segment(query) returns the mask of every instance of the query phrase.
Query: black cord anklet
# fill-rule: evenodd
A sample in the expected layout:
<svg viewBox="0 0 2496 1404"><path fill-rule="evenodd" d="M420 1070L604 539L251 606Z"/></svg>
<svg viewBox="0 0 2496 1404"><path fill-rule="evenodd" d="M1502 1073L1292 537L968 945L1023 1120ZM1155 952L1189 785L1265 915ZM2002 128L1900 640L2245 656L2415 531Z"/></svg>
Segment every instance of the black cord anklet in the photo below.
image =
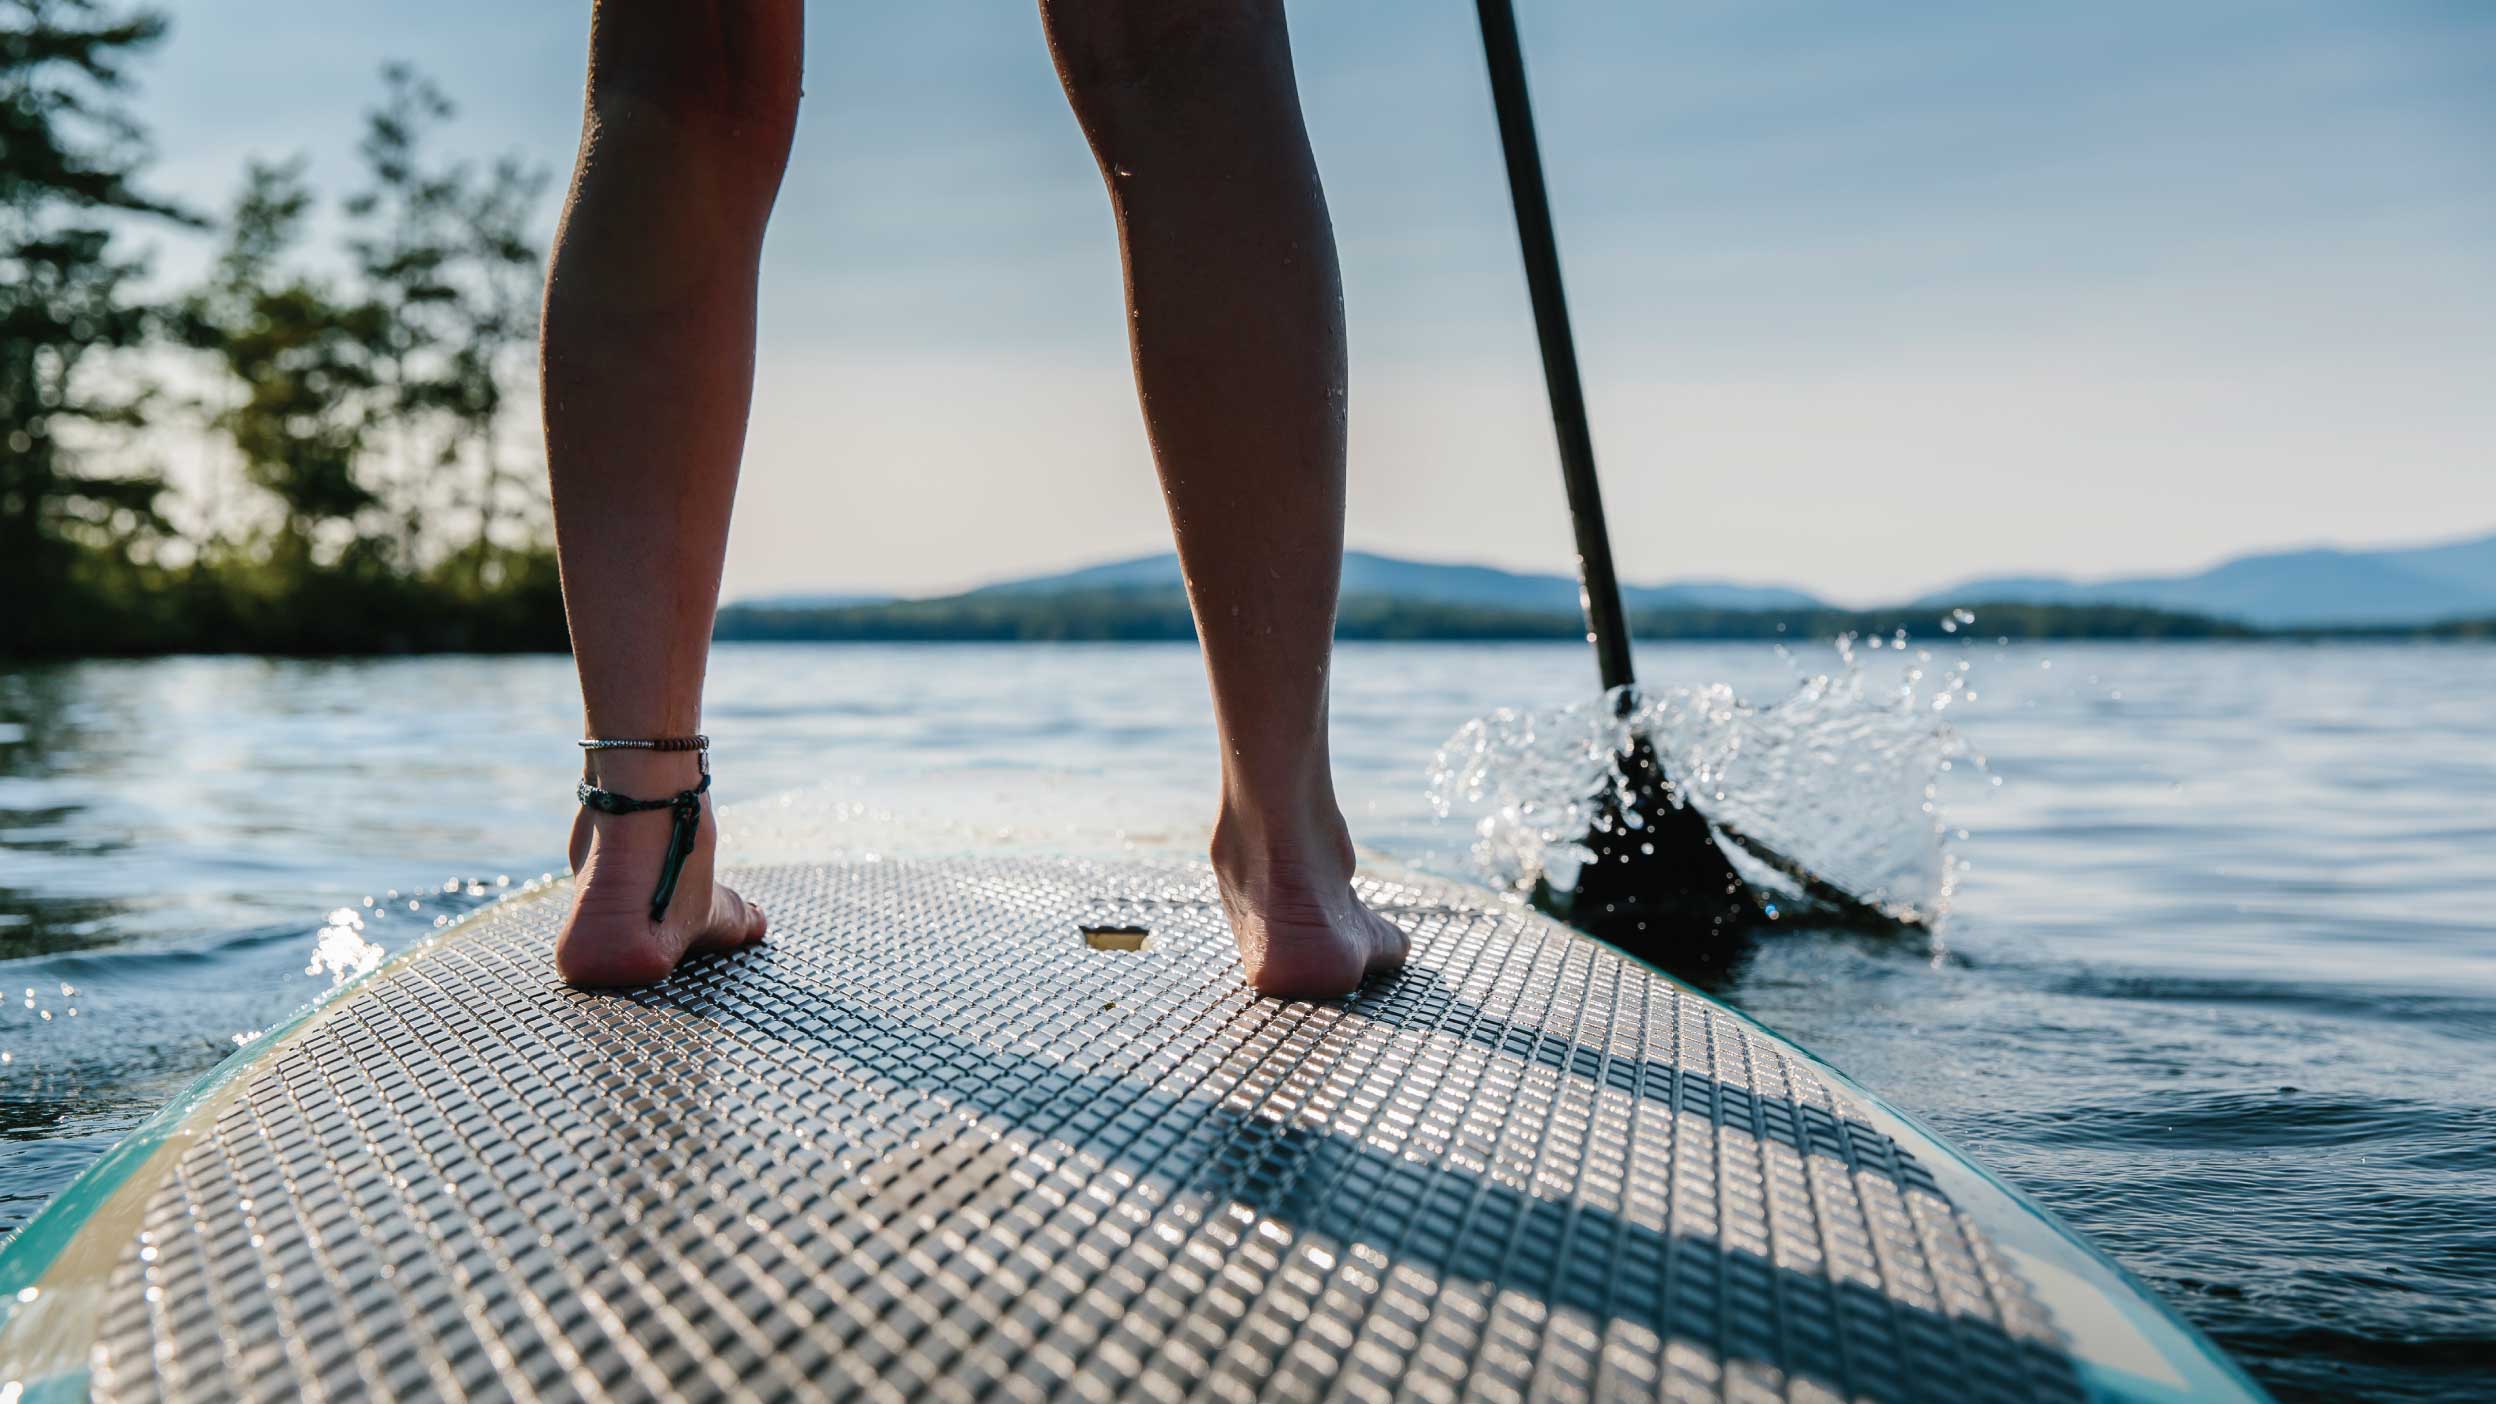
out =
<svg viewBox="0 0 2496 1404"><path fill-rule="evenodd" d="M586 752L617 749L697 752L701 778L695 786L664 799L637 799L599 787L586 771L575 793L580 803L591 809L612 816L664 810L673 811L673 828L658 884L652 899L649 916L654 923L663 920L674 895L684 862L689 858L697 841L702 796L711 786L707 736L650 740L583 740L580 744Z"/></svg>

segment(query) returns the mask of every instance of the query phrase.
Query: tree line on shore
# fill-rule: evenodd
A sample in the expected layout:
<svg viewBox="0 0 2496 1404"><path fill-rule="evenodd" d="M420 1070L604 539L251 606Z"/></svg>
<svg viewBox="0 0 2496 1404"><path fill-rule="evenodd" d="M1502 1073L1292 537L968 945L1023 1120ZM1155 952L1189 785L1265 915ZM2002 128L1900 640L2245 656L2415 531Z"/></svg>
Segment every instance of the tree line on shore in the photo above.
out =
<svg viewBox="0 0 2496 1404"><path fill-rule="evenodd" d="M2122 605L1997 603L1973 606L1973 624L1943 623L1933 608L1756 610L1682 609L1632 610L1629 621L1633 636L1648 641L1777 641L1963 632L1968 638L2169 640L2354 639L2370 638L2496 640L2496 618L2427 625L2270 630L2212 616ZM1187 601L1177 588L1151 587L1030 594L980 592L950 597L819 606L733 605L720 612L715 637L729 641L976 642L1187 641L1196 637ZM1505 641L1583 638L1585 623L1574 615L1356 594L1341 601L1337 637L1381 641Z"/></svg>
<svg viewBox="0 0 2496 1404"><path fill-rule="evenodd" d="M453 105L428 79L401 64L387 67L358 145L358 185L331 208L312 190L304 157L247 160L228 208L211 216L149 191L147 136L128 106L132 64L166 37L164 17L89 0L0 0L0 657L228 650L289 653L560 649L565 641L541 465L517 416L534 346L542 254L531 232L549 176L511 156L481 164L436 153ZM175 232L213 245L201 273L168 287L137 240Z"/></svg>

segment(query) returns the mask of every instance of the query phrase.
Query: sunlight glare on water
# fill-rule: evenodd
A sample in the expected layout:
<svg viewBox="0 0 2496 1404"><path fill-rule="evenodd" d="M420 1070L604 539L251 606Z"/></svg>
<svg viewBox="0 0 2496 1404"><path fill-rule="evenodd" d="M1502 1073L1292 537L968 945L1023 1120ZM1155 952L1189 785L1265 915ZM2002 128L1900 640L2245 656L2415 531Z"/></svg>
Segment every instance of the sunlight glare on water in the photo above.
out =
<svg viewBox="0 0 2496 1404"><path fill-rule="evenodd" d="M330 912L326 925L316 934L313 954L303 973L313 976L327 975L333 990L378 968L385 954L382 946L363 937L365 924L361 913L355 908L341 907Z"/></svg>

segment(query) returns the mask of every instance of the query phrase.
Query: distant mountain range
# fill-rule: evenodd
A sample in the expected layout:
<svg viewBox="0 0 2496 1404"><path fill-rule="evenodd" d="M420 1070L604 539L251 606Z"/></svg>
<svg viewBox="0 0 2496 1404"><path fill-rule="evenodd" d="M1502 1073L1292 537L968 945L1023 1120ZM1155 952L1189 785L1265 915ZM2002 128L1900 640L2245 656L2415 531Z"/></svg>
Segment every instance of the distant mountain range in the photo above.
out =
<svg viewBox="0 0 2496 1404"><path fill-rule="evenodd" d="M815 611L890 603L898 597L890 594L863 592L806 592L800 591L750 597L731 602L726 608L771 611Z"/></svg>
<svg viewBox="0 0 2496 1404"><path fill-rule="evenodd" d="M1344 597L1374 597L1524 612L1573 614L1579 609L1578 582L1569 576L1512 572L1484 566L1413 561L1358 550L1346 552L1342 588ZM1094 591L1179 589L1184 581L1175 555L1160 553L1066 572L999 583L968 592L968 598L1064 594ZM1648 586L1623 585L1624 602L1628 608L1758 610L1820 608L1823 602L1800 590L1711 580L1695 580Z"/></svg>
<svg viewBox="0 0 2496 1404"><path fill-rule="evenodd" d="M2196 573L2083 581L2051 576L1978 578L1926 596L1920 602L1939 607L1993 603L2132 605L2232 619L2266 628L2377 624L2408 624L2496 614L2496 533L2473 539L2431 546L2374 550L2314 548L2240 556Z"/></svg>
<svg viewBox="0 0 2496 1404"><path fill-rule="evenodd" d="M2496 616L2496 534L2441 545L2379 550L2308 549L2241 556L2197 573L2093 580L2051 576L1984 577L1930 593L1901 607L1940 608L1962 605L2134 606L2271 628L2422 624L2467 617ZM1560 574L1512 572L1484 566L1414 561L1354 550L1345 556L1344 597L1521 614L1574 615L1578 609L1578 582ZM1021 604L1048 597L1175 593L1184 583L1174 554L1160 553L1073 570L1000 582L947 598L969 608ZM1633 611L1826 611L1833 607L1802 589L1714 580L1623 586L1625 605ZM893 597L861 594L787 594L741 601L743 611L823 611L895 603Z"/></svg>

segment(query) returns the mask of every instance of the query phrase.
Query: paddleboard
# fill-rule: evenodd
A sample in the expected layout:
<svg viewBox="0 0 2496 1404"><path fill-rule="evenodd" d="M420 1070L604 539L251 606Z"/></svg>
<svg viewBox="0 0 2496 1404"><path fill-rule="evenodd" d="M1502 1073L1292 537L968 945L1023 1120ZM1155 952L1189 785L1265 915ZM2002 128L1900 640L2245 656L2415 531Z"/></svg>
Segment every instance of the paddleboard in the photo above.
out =
<svg viewBox="0 0 2496 1404"><path fill-rule="evenodd" d="M1415 936L1410 969L1339 1002L1264 1001L1242 987L1210 872L1198 862L987 855L779 864L731 874L774 914L770 941L631 994L583 994L554 980L549 953L568 895L559 883L481 911L230 1059L74 1183L0 1253L0 1399L1360 1400L2221 1401L2263 1397L2209 1342L2057 1221L1805 1051L1654 969L1491 893L1408 871L1365 869L1362 895Z"/></svg>

